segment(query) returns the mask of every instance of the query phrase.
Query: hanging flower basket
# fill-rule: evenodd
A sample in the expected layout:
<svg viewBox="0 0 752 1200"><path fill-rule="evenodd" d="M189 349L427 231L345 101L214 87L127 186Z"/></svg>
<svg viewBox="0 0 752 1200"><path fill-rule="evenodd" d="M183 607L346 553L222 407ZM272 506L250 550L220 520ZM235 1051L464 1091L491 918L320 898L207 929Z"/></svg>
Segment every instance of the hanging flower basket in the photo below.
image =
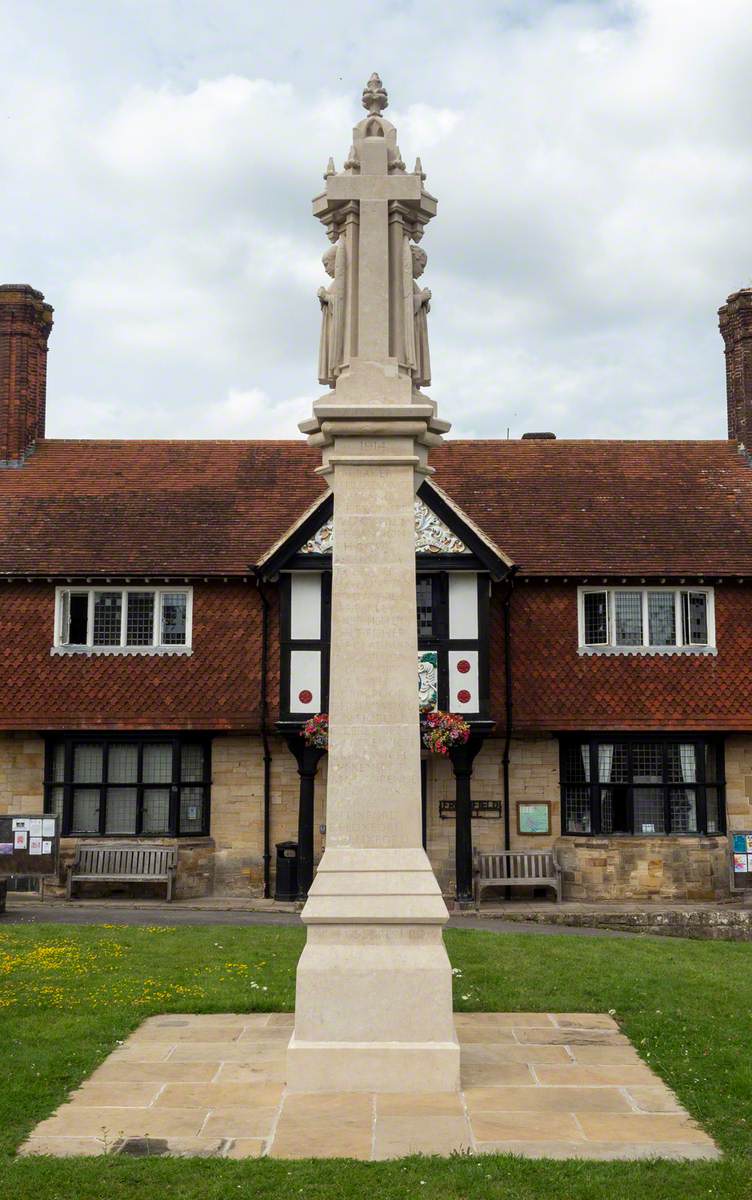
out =
<svg viewBox="0 0 752 1200"><path fill-rule="evenodd" d="M422 745L431 753L447 757L450 749L466 743L470 736L470 726L462 717L454 713L437 710L422 710L420 718Z"/></svg>
<svg viewBox="0 0 752 1200"><path fill-rule="evenodd" d="M301 735L305 740L307 747L326 750L328 746L329 718L327 713L319 713L308 720L301 731Z"/></svg>

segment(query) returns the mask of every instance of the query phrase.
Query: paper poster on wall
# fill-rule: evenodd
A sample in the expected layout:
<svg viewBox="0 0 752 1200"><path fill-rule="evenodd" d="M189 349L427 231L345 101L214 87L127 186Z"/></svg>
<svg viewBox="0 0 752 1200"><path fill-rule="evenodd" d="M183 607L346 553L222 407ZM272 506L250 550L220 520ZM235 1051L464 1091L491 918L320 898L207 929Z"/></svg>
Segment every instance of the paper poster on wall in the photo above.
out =
<svg viewBox="0 0 752 1200"><path fill-rule="evenodd" d="M30 856L40 856L42 853L42 837L30 836L29 841L29 852Z"/></svg>
<svg viewBox="0 0 752 1200"><path fill-rule="evenodd" d="M42 834L42 818L38 819L31 819L28 826L30 837L37 837L41 838Z"/></svg>
<svg viewBox="0 0 752 1200"><path fill-rule="evenodd" d="M45 838L53 838L55 835L55 818L46 818L42 820L42 827L41 836Z"/></svg>
<svg viewBox="0 0 752 1200"><path fill-rule="evenodd" d="M28 834L25 830L14 831L14 850L26 850L27 846Z"/></svg>
<svg viewBox="0 0 752 1200"><path fill-rule="evenodd" d="M744 853L748 852L747 839L747 835L743 834L734 834L733 839L733 849L734 853Z"/></svg>
<svg viewBox="0 0 752 1200"><path fill-rule="evenodd" d="M752 835L746 835L746 849L748 853L752 853Z"/></svg>
<svg viewBox="0 0 752 1200"><path fill-rule="evenodd" d="M45 855L50 855L52 852L52 842L48 840L44 840L42 844L42 853Z"/></svg>
<svg viewBox="0 0 752 1200"><path fill-rule="evenodd" d="M12 855L14 847L12 842L0 842L0 855Z"/></svg>
<svg viewBox="0 0 752 1200"><path fill-rule="evenodd" d="M752 854L748 854L750 855L747 855L748 862L748 866L747 870L751 873L752 873Z"/></svg>
<svg viewBox="0 0 752 1200"><path fill-rule="evenodd" d="M734 873L747 872L748 866L748 855L745 853L734 853L733 857Z"/></svg>
<svg viewBox="0 0 752 1200"><path fill-rule="evenodd" d="M28 831L30 823L30 818L12 818L12 830L14 833L18 831Z"/></svg>

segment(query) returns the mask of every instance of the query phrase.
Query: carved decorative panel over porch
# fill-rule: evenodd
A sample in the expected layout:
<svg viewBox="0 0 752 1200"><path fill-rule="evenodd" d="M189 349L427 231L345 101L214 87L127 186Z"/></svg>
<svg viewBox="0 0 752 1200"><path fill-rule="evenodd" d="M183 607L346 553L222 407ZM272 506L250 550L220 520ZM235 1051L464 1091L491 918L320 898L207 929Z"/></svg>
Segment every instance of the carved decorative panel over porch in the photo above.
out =
<svg viewBox="0 0 752 1200"><path fill-rule="evenodd" d="M426 504L421 498L415 498L415 549L417 554L469 554L468 548ZM301 554L328 554L332 552L334 531L334 518L330 517L319 529L300 549Z"/></svg>

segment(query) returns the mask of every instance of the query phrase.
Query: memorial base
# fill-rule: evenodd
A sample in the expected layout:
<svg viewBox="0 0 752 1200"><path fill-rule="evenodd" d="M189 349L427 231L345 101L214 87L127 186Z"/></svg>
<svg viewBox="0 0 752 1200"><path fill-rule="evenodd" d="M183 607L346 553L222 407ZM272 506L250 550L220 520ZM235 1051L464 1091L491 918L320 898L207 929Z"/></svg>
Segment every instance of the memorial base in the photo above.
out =
<svg viewBox="0 0 752 1200"><path fill-rule="evenodd" d="M288 1091L305 1093L324 1092L348 1092L423 1093L456 1092L460 1089L460 1050L457 1042L439 1044L429 1043L380 1042L370 1043L308 1043L297 1041L294 1036L287 1047Z"/></svg>
<svg viewBox="0 0 752 1200"><path fill-rule="evenodd" d="M309 936L297 969L295 1029L287 1050L287 1085L291 1091L425 1092L458 1091L460 1083L460 1057L452 1010L452 974L441 931L448 914L425 852L421 849L326 850L303 913Z"/></svg>

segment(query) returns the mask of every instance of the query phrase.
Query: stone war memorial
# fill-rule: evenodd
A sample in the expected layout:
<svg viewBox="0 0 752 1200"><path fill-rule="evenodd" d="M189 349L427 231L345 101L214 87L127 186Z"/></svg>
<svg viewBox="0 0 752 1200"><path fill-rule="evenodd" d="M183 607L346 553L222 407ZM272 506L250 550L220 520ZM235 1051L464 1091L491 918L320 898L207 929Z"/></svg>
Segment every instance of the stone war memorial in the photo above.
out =
<svg viewBox="0 0 752 1200"><path fill-rule="evenodd" d="M430 383L425 311L431 295L415 282L427 257L417 243L437 209L419 166L407 173L392 124L383 117L388 95L374 74L362 94L367 115L356 127L344 171L328 166L325 191L313 204L333 246L323 257L335 281L322 300L320 379L333 389L314 404L314 417L300 426L323 456L321 469L333 491L336 528L333 555L327 846L302 915L309 937L298 968L295 1030L288 1052L288 1088L299 1091L456 1091L459 1085L459 1049L452 1018L451 971L441 934L448 912L421 840L419 715L415 683L416 658L414 514L415 491L429 471L429 451L449 428L419 385ZM353 703L353 696L369 696L368 713Z"/></svg>
<svg viewBox="0 0 752 1200"><path fill-rule="evenodd" d="M415 497L449 428L424 390L431 382L428 327L432 291L421 282L428 260L421 241L438 205L426 188L420 158L411 172L403 162L394 126L384 117L388 92L374 73L362 93L366 115L358 123L342 170L330 159L313 211L331 243L323 256L318 376L327 389L300 428L322 460L318 470L332 491L336 519L332 571L327 816L326 847L301 912L307 939L297 967L295 1011L151 1015L51 1117L37 1125L20 1152L34 1154L150 1153L186 1156L391 1159L411 1154L510 1152L536 1158L717 1158L719 1150L637 1052L609 1013L551 1012L543 994L538 1012L452 1013L452 971L442 935L449 913L422 841L416 613ZM113 1144L103 1147L101 1129L114 1131ZM369 696L367 716L352 696Z"/></svg>

